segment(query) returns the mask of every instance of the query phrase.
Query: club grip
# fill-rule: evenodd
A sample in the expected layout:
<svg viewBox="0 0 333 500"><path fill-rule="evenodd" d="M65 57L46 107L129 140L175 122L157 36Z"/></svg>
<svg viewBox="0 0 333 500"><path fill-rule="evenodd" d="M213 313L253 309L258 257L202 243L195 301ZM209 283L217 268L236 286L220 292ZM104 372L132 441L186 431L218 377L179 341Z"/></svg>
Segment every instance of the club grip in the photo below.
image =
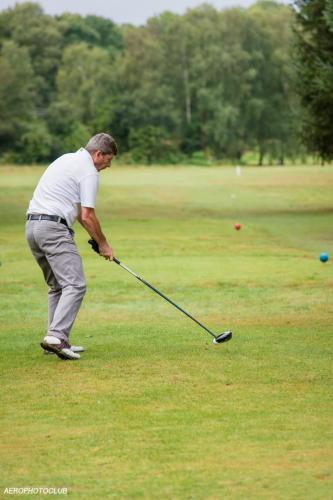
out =
<svg viewBox="0 0 333 500"><path fill-rule="evenodd" d="M90 239L88 242L91 246L94 251L99 254L99 248L98 244L94 239Z"/></svg>

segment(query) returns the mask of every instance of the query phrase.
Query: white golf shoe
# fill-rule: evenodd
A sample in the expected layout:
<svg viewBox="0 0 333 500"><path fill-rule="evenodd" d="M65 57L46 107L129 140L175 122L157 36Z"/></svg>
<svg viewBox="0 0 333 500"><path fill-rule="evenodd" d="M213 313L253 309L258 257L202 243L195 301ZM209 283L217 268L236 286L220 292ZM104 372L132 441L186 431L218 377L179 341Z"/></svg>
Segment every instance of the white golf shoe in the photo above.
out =
<svg viewBox="0 0 333 500"><path fill-rule="evenodd" d="M80 346L71 346L66 340L62 340L56 337L52 336L46 336L40 344L44 351L51 354L52 353L56 354L58 357L64 360L77 360L81 358L78 352L82 352L85 350ZM73 347L80 350L74 351Z"/></svg>

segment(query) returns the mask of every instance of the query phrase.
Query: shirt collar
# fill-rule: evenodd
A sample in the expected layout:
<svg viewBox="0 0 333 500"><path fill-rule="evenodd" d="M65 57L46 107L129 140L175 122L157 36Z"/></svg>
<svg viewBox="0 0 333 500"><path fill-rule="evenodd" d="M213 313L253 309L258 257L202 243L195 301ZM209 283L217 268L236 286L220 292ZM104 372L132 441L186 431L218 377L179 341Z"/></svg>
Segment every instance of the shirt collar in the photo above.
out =
<svg viewBox="0 0 333 500"><path fill-rule="evenodd" d="M91 156L90 153L84 148L82 147L76 152L82 154L91 164L96 170L97 170L95 166Z"/></svg>

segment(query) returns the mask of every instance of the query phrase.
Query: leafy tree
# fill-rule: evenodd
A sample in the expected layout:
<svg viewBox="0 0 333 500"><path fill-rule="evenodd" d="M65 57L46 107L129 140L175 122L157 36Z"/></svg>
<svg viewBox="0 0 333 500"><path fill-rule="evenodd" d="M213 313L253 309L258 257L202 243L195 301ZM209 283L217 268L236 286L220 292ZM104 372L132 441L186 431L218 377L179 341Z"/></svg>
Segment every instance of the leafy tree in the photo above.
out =
<svg viewBox="0 0 333 500"><path fill-rule="evenodd" d="M333 156L333 47L333 0L296 0L295 5L297 24L296 32L297 40L298 78L298 91L301 99L301 103L304 110L302 136L310 150L318 154L325 160L331 160Z"/></svg>
<svg viewBox="0 0 333 500"><path fill-rule="evenodd" d="M34 91L35 81L28 51L26 48L20 47L13 41L5 41L2 45L0 55L0 147L2 151L7 150L14 149L17 138L24 129L26 124L35 116L34 95Z"/></svg>
<svg viewBox="0 0 333 500"><path fill-rule="evenodd" d="M112 90L113 84L113 69L110 54L98 47L90 47L84 43L68 45L63 54L63 58L56 79L58 92L57 93L56 105L61 108L66 109L66 116L69 117L72 123L77 122L88 125L91 129L102 127L107 127L110 119L111 113Z"/></svg>
<svg viewBox="0 0 333 500"><path fill-rule="evenodd" d="M170 83L170 76L166 75L165 66L165 56L163 52L167 50L161 42L160 37L151 21L147 27L136 28L127 26L123 33L124 39L124 51L115 68L116 83L115 88L115 98L113 104L113 118L112 123L117 129L117 135L124 147L128 147L128 142L130 130L150 126L162 129L173 136L177 133L179 116L180 112L174 97L173 89Z"/></svg>
<svg viewBox="0 0 333 500"><path fill-rule="evenodd" d="M2 33L3 38L12 39L19 47L25 47L28 51L35 76L35 83L36 97L41 114L43 112L52 98L54 90L55 76L61 56L61 34L58 28L56 20L51 16L45 15L41 7L35 3L25 2L27 3L18 4L12 9L7 10L1 14L0 26L3 26Z"/></svg>
<svg viewBox="0 0 333 500"><path fill-rule="evenodd" d="M77 14L65 13L57 17L58 26L62 34L63 47L75 43L84 42L90 45L97 45L99 42L99 35L97 31L87 23L83 17Z"/></svg>
<svg viewBox="0 0 333 500"><path fill-rule="evenodd" d="M90 129L86 126L79 122L74 122L71 126L62 143L60 152L62 153L70 151L75 151L87 143L92 134Z"/></svg>
<svg viewBox="0 0 333 500"><path fill-rule="evenodd" d="M162 134L159 128L151 126L141 128L131 129L129 136L129 145L132 156L135 162L142 163L151 163L155 160L158 155L158 150L159 142L161 139Z"/></svg>
<svg viewBox="0 0 333 500"><path fill-rule="evenodd" d="M251 99L252 112L250 113L251 119L248 125L252 133L252 144L258 146L259 152L259 165L263 163L264 155L268 153L275 158L282 165L284 161L284 155L291 152L296 145L295 141L291 141L294 122L293 118L297 112L297 102L295 101L293 88L294 70L291 59L292 37L292 24L293 16L290 8L270 1L260 1L248 10L253 22L254 32L249 40L253 67L257 74L253 85Z"/></svg>
<svg viewBox="0 0 333 500"><path fill-rule="evenodd" d="M46 161L50 154L52 142L52 138L44 122L40 120L37 119L25 124L21 134L18 138L15 145L15 149L11 155L12 160L18 163L37 163Z"/></svg>
<svg viewBox="0 0 333 500"><path fill-rule="evenodd" d="M187 21L191 28L192 33L189 42L193 52L191 65L193 104L193 117L198 122L201 138L201 148L210 150L218 157L241 158L247 143L246 111L251 91L251 83L254 77L251 67L251 58L247 48L246 39L249 21L245 12L240 9L232 9L219 13L212 8L204 7L190 11L187 15ZM200 21L201 17L205 18L202 25Z"/></svg>
<svg viewBox="0 0 333 500"><path fill-rule="evenodd" d="M122 34L120 28L111 20L96 16L91 15L84 17L77 14L66 13L57 17L58 26L62 34L63 46L65 46L74 43L84 42L91 46L97 46L105 49L115 56L123 47Z"/></svg>
<svg viewBox="0 0 333 500"><path fill-rule="evenodd" d="M98 41L97 45L109 51L114 56L123 49L123 41L121 29L112 21L98 16L88 15L85 19L86 24L92 29L98 33Z"/></svg>

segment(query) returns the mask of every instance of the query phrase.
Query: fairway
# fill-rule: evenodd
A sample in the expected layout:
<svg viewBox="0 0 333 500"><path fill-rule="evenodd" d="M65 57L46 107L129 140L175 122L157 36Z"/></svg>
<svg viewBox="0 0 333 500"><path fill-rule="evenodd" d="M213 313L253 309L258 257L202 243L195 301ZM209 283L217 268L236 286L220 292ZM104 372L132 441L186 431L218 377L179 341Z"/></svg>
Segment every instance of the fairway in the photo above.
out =
<svg viewBox="0 0 333 500"><path fill-rule="evenodd" d="M47 320L47 287L24 239L25 211L43 167L0 167L1 220L0 283L1 373L1 494L6 487L36 487L67 488L70 498L167 499L224 499L228 498L325 499L332 497L333 479L332 423L333 239L333 167L243 167L239 177L233 167L115 167L101 173L97 213L118 258L218 334L230 328L234 333L231 342L215 346L207 333L115 264L104 261L91 250L85 230L75 224L76 240L83 260L88 290L70 338L73 344L83 344L86 350L79 362L64 362L54 356L44 356L39 345ZM327 263L320 263L319 253L326 252L331 256ZM241 222L241 231L234 230L235 222Z"/></svg>

